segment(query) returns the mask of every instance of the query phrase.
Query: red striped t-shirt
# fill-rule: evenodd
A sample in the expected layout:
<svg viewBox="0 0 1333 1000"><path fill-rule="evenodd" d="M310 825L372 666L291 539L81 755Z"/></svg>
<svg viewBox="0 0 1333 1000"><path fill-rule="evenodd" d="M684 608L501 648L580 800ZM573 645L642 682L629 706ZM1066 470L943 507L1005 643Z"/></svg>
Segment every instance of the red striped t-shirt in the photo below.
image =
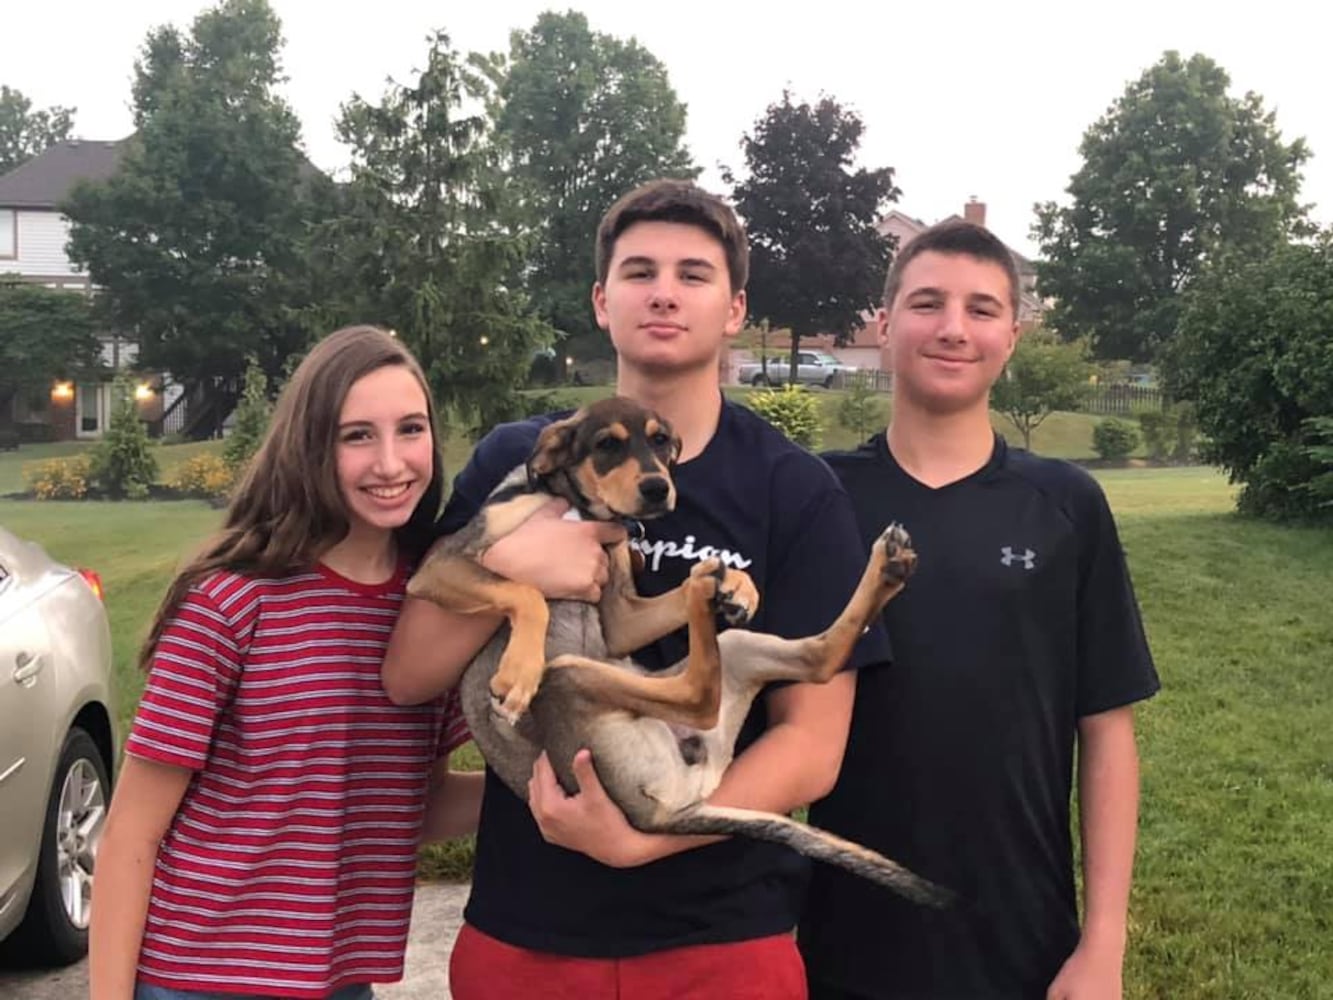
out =
<svg viewBox="0 0 1333 1000"><path fill-rule="evenodd" d="M317 998L350 984L401 979L429 769L439 756L468 739L456 698L413 707L393 706L381 687L379 667L405 591L406 570L380 586L359 585L321 565L312 572L280 579L256 579L230 572L215 573L193 588L161 635L128 742L127 753L196 771L159 851L139 965L142 980L180 989Z"/></svg>

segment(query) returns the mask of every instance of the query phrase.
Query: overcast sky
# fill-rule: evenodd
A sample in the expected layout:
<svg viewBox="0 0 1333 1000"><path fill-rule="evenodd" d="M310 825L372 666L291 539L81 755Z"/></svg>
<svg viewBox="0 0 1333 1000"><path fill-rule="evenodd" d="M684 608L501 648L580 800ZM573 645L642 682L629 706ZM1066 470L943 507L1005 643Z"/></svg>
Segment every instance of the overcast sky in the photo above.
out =
<svg viewBox="0 0 1333 1000"><path fill-rule="evenodd" d="M582 9L595 30L637 39L663 61L688 112L687 140L709 186L720 189L717 163L741 166L739 139L786 86L801 100L827 94L859 112L866 124L861 164L895 167L902 211L931 223L959 209L970 195L988 203L988 223L1005 241L1031 254L1032 203L1063 197L1083 131L1166 49L1209 55L1229 72L1235 95L1251 89L1262 95L1287 139L1304 135L1314 154L1305 169L1304 196L1319 223L1333 223L1333 63L1313 5L1279 0L1247 4L1125 0L1116 4L1050 3L1033 0L904 4L825 0L804 4L735 4L721 0L644 4L590 0L579 2L377 0L342 7L312 0L270 0L284 23L286 96L302 120L307 151L314 163L330 171L345 165L348 152L335 140L332 121L350 93L377 100L388 76L403 79L422 62L427 32L443 27L461 50L503 50L510 30L530 26L542 9ZM0 6L0 82L24 91L37 105L75 105L77 133L88 138L118 138L130 132L129 89L133 61L148 30L167 21L185 28L207 4L198 0L5 0Z"/></svg>

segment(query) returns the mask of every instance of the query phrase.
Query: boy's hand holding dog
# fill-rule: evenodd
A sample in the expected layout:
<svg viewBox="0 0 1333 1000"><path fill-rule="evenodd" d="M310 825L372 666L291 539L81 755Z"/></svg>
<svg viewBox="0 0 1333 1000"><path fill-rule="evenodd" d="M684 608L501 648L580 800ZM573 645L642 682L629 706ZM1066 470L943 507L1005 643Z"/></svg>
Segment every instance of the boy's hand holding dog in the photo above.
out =
<svg viewBox="0 0 1333 1000"><path fill-rule="evenodd" d="M569 505L564 499L554 499L531 516L520 529L496 541L485 553L481 560L484 567L507 579L521 581L537 588L548 599L576 600L595 603L601 599L601 589L610 577L606 547L626 541L626 530L618 523L566 519Z"/></svg>

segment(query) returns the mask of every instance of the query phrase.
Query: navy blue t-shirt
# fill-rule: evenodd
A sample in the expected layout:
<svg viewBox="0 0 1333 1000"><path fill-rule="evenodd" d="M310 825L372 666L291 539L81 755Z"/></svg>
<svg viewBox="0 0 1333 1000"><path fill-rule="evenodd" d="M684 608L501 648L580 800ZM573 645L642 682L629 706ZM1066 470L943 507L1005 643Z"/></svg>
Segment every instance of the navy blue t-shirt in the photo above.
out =
<svg viewBox="0 0 1333 1000"><path fill-rule="evenodd" d="M615 869L543 840L526 804L488 770L471 895L464 917L480 931L518 947L580 957L624 957L688 945L747 940L791 930L808 872L806 860L784 847L738 838L688 851L634 869ZM793 444L750 410L724 401L718 429L702 454L674 468L679 500L672 514L645 523L646 536L635 544L645 556L645 568L635 581L640 594L653 596L680 585L696 561L713 556L751 575L761 595L758 613L750 628L788 637L803 637L825 629L841 611L864 570L865 556L848 497L824 463ZM440 533L451 533L467 522L501 479L530 455L540 430L555 416L498 426L481 442L457 481L440 523ZM653 670L672 665L687 654L687 633L684 629L635 654L636 661ZM888 646L878 627L861 639L849 663L852 668L888 659ZM765 729L764 698L758 698L737 743L738 754Z"/></svg>
<svg viewBox="0 0 1333 1000"><path fill-rule="evenodd" d="M891 521L899 521L910 534L919 557L917 572L883 614L894 651L893 666L861 675L845 761L834 793L811 808L811 821L879 850L959 895L953 907L930 911L828 867L816 870L799 934L812 982L872 1000L983 998L989 1000L1039 998L1079 940L1069 819L1077 720L1151 696L1159 686L1112 515L1098 483L1077 466L1011 449L997 435L991 460L973 475L936 489L918 482L897 464L882 432L856 451L825 455L852 498L866 546Z"/></svg>

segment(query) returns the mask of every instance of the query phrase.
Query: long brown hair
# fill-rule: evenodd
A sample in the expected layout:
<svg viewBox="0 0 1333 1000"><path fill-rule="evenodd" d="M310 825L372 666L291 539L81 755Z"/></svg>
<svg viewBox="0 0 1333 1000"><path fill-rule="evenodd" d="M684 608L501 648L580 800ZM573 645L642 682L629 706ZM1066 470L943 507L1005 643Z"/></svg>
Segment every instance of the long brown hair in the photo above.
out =
<svg viewBox="0 0 1333 1000"><path fill-rule="evenodd" d="M352 326L335 331L316 344L301 362L277 400L266 435L231 497L223 527L177 575L164 599L140 653L140 666L147 666L164 627L194 585L214 570L228 570L264 576L283 576L309 569L325 551L343 539L349 528L347 510L338 484L336 449L340 415L348 392L357 380L382 367L399 364L413 374L425 394L432 431L436 430L436 411L423 372L413 355L393 335L373 326ZM407 523L395 531L400 553L416 560L429 543L443 493L443 461L436 443L429 486Z"/></svg>

